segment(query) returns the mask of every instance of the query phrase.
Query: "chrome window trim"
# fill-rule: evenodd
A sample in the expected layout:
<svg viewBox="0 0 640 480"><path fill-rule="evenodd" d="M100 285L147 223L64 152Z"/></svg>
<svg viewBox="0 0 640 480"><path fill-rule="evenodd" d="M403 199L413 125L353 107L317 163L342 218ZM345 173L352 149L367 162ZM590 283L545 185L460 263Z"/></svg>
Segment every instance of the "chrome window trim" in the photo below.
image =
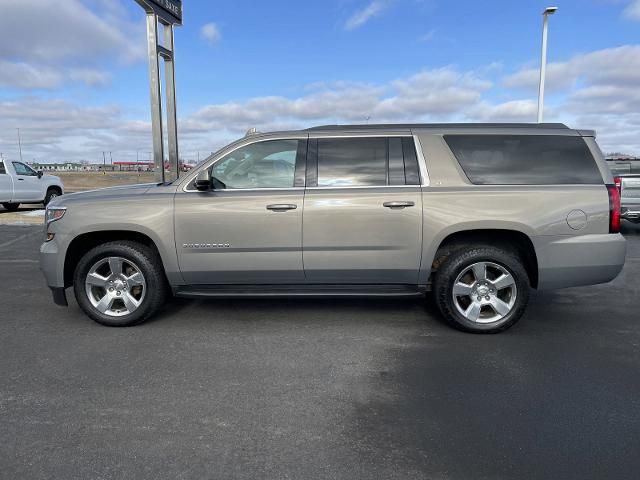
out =
<svg viewBox="0 0 640 480"><path fill-rule="evenodd" d="M196 177L198 172L205 168L209 168L214 165L223 158L241 148L257 143L265 141L282 140L299 140L310 139L342 138L401 137L413 138L417 156L421 181L420 185L371 185L339 186L333 187L329 186L315 187L273 187L238 189L219 189L215 191L224 192L261 191L295 190L314 189L350 189L373 188L390 188L425 187L429 186L429 177L420 141L418 136L410 133L393 133L387 134L381 133L371 134L350 132L342 135L338 134L325 135L319 134L310 135L302 133L298 136L293 135L257 138L252 141L242 143L230 150L220 155L219 157L204 165L198 171L191 173L191 178L187 178L182 189L186 193L200 192L196 189L188 188Z"/></svg>
<svg viewBox="0 0 640 480"><path fill-rule="evenodd" d="M306 190L335 190L358 189L384 189L395 188L406 189L410 188L419 189L424 185L419 185L414 185L362 185L340 186L324 186L310 187L306 187Z"/></svg>
<svg viewBox="0 0 640 480"><path fill-rule="evenodd" d="M228 155L238 150L247 146L262 142L284 140L294 140L298 141L307 139L308 135L302 134L298 136L292 135L284 136L264 137L253 139L253 141L243 142L238 145L234 148L221 154L216 158L205 164L188 178L185 180L185 184L182 188L183 192L200 192L196 189L188 188L193 182L201 170L211 167ZM226 192L233 191L263 191L304 189L304 187L293 187L267 187L257 188L235 189L218 189L215 191L222 191Z"/></svg>
<svg viewBox="0 0 640 480"><path fill-rule="evenodd" d="M430 180L423 152L421 143L419 137L416 135L412 135L414 140L414 144L416 151L421 179L421 186L426 187L430 186Z"/></svg>
<svg viewBox="0 0 640 480"><path fill-rule="evenodd" d="M285 187L264 187L262 188L255 188L233 189L218 189L208 191L210 192L258 192L281 191L303 191L306 187L293 187L289 188ZM188 189L184 192L208 193L206 191L192 190Z"/></svg>

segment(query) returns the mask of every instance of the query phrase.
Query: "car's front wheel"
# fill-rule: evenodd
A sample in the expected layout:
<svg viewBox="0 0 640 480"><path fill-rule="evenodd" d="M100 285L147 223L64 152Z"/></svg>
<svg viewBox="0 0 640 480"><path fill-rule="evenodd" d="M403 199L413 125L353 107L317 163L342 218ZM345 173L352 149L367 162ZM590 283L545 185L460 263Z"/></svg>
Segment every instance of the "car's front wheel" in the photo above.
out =
<svg viewBox="0 0 640 480"><path fill-rule="evenodd" d="M97 322L107 326L125 327L139 324L151 317L164 303L167 293L166 282L159 257L151 248L136 242L123 241L103 244L91 250L82 257L75 270L74 279L74 291L77 302L87 315Z"/></svg>
<svg viewBox="0 0 640 480"><path fill-rule="evenodd" d="M58 188L52 187L47 190L45 198L43 202L44 205L46 206L55 198L61 195L62 193Z"/></svg>
<svg viewBox="0 0 640 480"><path fill-rule="evenodd" d="M479 246L455 251L446 258L436 273L434 281L435 299L440 311L448 322L460 330L475 333L496 333L505 330L515 324L522 317L528 302L530 286L527 272L520 257L510 250L489 246Z"/></svg>

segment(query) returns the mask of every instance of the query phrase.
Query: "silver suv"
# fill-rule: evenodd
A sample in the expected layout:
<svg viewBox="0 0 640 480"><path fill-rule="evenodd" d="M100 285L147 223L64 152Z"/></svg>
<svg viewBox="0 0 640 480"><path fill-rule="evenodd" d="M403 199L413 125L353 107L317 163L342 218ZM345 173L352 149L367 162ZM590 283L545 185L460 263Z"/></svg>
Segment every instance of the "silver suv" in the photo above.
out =
<svg viewBox="0 0 640 480"><path fill-rule="evenodd" d="M560 124L419 124L407 125L328 126L266 134L252 134L220 150L182 178L170 184L148 184L67 195L52 202L46 213L46 240L41 249L41 266L57 304L66 305L65 289L73 286L78 305L94 320L107 326L131 326L142 322L157 312L170 294L187 297L324 295L421 296L430 291L445 320L461 330L482 333L501 332L515 323L525 311L530 289L551 289L608 282L617 276L625 262L626 242L620 234L619 192L591 131L574 130Z"/></svg>

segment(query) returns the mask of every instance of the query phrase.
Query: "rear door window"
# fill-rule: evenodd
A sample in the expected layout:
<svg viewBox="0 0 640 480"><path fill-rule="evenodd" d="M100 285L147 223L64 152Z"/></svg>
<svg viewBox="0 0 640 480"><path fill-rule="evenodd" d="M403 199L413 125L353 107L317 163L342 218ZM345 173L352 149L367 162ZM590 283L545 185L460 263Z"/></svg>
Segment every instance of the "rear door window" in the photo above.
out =
<svg viewBox="0 0 640 480"><path fill-rule="evenodd" d="M0 159L0 174L5 174L7 173L5 167L4 163L2 159Z"/></svg>
<svg viewBox="0 0 640 480"><path fill-rule="evenodd" d="M318 186L325 187L366 186L382 186L387 185L387 139L383 137L375 137L371 138L334 138L318 140Z"/></svg>
<svg viewBox="0 0 640 480"><path fill-rule="evenodd" d="M412 137L352 137L350 138L322 138L310 141L308 168L312 170L307 172L308 186L333 187L403 185L419 185L418 162ZM317 182L315 175L317 159Z"/></svg>
<svg viewBox="0 0 640 480"><path fill-rule="evenodd" d="M487 185L544 185L567 184L602 184L603 180L596 163L584 140L580 137L552 135L445 135L445 139L472 184Z"/></svg>

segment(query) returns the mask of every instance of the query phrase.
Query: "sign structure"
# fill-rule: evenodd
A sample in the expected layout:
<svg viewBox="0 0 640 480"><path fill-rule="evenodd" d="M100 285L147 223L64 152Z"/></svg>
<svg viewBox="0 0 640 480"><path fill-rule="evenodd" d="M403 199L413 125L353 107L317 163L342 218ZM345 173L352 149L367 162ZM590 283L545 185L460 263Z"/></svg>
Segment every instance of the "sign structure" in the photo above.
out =
<svg viewBox="0 0 640 480"><path fill-rule="evenodd" d="M178 147L175 78L174 25L182 25L182 0L135 0L145 11L147 15L147 34L149 62L151 107L154 159L156 178L159 182L173 181L179 177L179 155ZM160 58L163 58L166 99L166 122L169 168L165 169L164 135L163 120L163 108L161 94L161 83ZM159 24L164 31L160 43Z"/></svg>
<svg viewBox="0 0 640 480"><path fill-rule="evenodd" d="M135 0L146 9L151 8L156 15L173 24L182 25L182 0Z"/></svg>

